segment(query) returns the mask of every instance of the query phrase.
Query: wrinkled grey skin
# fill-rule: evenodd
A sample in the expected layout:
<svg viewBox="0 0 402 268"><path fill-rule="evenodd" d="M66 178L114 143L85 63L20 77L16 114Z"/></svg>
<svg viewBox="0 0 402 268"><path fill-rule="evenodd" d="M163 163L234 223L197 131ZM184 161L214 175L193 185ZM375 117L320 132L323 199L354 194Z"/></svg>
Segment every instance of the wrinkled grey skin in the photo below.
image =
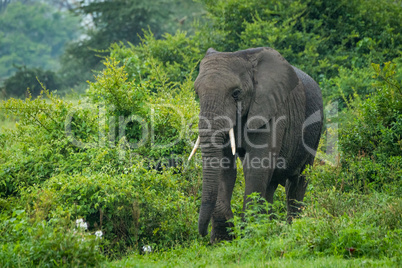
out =
<svg viewBox="0 0 402 268"><path fill-rule="evenodd" d="M203 177L202 200L199 217L199 233L203 236L207 235L209 222L212 220L211 244L216 240L231 239L227 231L227 221L233 217L230 205L232 193L236 178L236 168L235 161L237 156L242 160L245 177L244 209L248 201L247 196L254 192L258 192L268 201L272 203L274 193L279 183L286 188L288 217L289 222L297 215L308 183L302 173L306 165L312 165L316 148L319 142L322 125L323 104L320 88L311 77L291 65L276 51L270 48L256 48L232 53L221 53L210 48L200 65L200 71L195 83L195 90L199 97L201 106L199 126L203 164ZM269 156L286 160L280 166L272 164L250 165L250 159L269 159ZM234 126L236 145L236 157L231 150L228 132ZM225 165L216 165L216 159L225 159Z"/></svg>

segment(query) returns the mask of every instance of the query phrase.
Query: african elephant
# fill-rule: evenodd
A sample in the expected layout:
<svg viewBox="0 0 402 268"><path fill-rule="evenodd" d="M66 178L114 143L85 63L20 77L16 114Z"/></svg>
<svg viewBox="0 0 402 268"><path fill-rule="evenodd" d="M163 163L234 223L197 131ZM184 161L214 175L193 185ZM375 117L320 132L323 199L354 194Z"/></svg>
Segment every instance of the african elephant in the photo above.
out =
<svg viewBox="0 0 402 268"><path fill-rule="evenodd" d="M193 85L200 101L199 136L190 158L198 146L201 148L203 168L202 202L198 222L199 233L203 236L208 234L209 221L212 220L211 244L216 240L231 239L227 230L230 225L226 222L233 217L231 206L231 198L236 178L236 156L242 161L245 180L244 209L248 201L246 197L255 191L272 204L274 192L279 184L285 187L287 198L288 222L296 216L304 197L307 181L302 172L307 165L312 165L321 134L323 107L321 92L317 83L309 76L286 61L278 52L271 48L261 47L230 53L216 51L210 47L201 63L198 77Z"/></svg>

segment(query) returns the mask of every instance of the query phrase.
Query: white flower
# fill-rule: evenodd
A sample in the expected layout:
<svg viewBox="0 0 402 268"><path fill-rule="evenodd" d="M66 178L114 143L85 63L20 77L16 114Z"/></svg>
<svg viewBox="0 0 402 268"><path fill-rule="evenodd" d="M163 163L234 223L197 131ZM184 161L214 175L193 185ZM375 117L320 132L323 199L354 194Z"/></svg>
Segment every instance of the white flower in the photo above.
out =
<svg viewBox="0 0 402 268"><path fill-rule="evenodd" d="M152 250L151 246L147 245L145 246L142 247L142 248L145 253L149 253L153 251Z"/></svg>
<svg viewBox="0 0 402 268"><path fill-rule="evenodd" d="M87 223L82 223L80 227L84 229L87 229L88 227Z"/></svg>
<svg viewBox="0 0 402 268"><path fill-rule="evenodd" d="M88 227L87 223L85 223L83 219L77 219L76 222L77 227L80 228L87 229Z"/></svg>
<svg viewBox="0 0 402 268"><path fill-rule="evenodd" d="M95 232L96 239L101 238L103 234L101 230L99 230Z"/></svg>

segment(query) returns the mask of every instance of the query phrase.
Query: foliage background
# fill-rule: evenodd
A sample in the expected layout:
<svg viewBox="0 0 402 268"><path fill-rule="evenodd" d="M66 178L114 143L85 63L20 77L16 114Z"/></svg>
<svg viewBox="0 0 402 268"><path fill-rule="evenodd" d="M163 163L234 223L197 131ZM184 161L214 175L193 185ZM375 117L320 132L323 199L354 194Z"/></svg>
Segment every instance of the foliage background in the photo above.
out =
<svg viewBox="0 0 402 268"><path fill-rule="evenodd" d="M64 51L65 44L78 36L78 20L68 13L62 12L47 4L38 1L30 3L26 1L12 1L5 8L0 10L0 82L13 74L16 70L16 66L39 67L48 70L53 70L59 68L60 64L58 59Z"/></svg>
<svg viewBox="0 0 402 268"><path fill-rule="evenodd" d="M370 1L267 1L241 0L219 1L200 0L198 4L190 7L183 25L174 19L191 4L185 1L160 1L172 13L154 12L155 20L127 26L125 31L114 30L131 21L130 16L150 4L128 8L125 2L110 9L110 1L83 3L70 8L61 1L54 1L66 9L74 9L77 14L91 14L96 10L103 10L85 39L70 44L63 57L61 71L55 79L62 87L92 74L91 69L98 70L83 92L63 95L53 92L55 85L40 77L48 70L26 67L8 79L20 96L25 93L24 85L31 87L33 95L24 99L10 98L0 102L0 120L11 127L0 128L0 265L5 266L109 265L118 267L152 263L167 266L180 266L190 263L200 266L212 265L333 266L341 265L401 266L402 160L402 112L401 5L394 1L383 0L375 3ZM225 52L258 46L269 46L278 50L290 62L310 74L320 83L327 111L326 126L315 165L305 171L310 181L302 216L291 225L285 225L284 189L277 189L273 206L275 220L258 213L269 207L256 195L251 197L255 201L242 219L241 214L244 179L240 165L232 203L235 214L234 241L208 246L207 238L198 237L197 221L201 192L201 161L199 153L190 164L186 160L196 138L199 107L193 88L193 82L197 75L199 62L209 46ZM36 79L35 89L21 78L28 73ZM75 224L76 219L84 219L89 226L88 230L81 230ZM186 21L198 16L203 16L190 27ZM150 246L153 254L145 254L142 246ZM148 24L152 29L145 29L138 38L138 30ZM102 230L102 239L96 239L94 232ZM91 42L99 44L95 53ZM338 141L332 145L334 134ZM94 41L103 36L102 42ZM85 59L85 64L76 59Z"/></svg>

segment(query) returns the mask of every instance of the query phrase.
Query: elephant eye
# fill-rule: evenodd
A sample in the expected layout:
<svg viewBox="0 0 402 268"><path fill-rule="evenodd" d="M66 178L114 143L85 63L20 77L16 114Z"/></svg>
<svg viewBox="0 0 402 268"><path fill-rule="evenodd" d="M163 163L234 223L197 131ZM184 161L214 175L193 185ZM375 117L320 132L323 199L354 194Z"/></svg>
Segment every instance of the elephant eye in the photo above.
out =
<svg viewBox="0 0 402 268"><path fill-rule="evenodd" d="M235 100L236 102L238 100L241 92L240 89L235 89L232 94L232 96Z"/></svg>

